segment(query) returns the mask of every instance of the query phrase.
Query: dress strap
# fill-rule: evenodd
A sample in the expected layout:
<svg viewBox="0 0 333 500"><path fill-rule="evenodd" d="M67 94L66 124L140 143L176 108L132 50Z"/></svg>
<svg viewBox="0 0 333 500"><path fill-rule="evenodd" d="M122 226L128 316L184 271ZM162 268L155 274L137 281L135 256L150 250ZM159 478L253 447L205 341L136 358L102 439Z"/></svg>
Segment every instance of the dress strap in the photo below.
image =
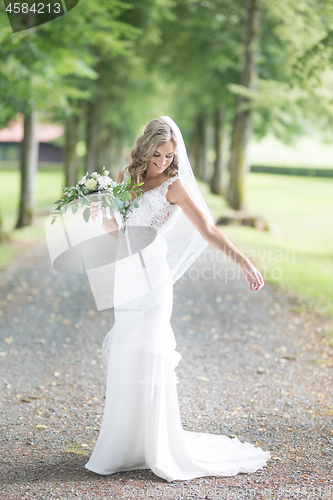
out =
<svg viewBox="0 0 333 500"><path fill-rule="evenodd" d="M168 188L175 180L179 178L177 174L176 176L170 178L166 180L164 184L167 185Z"/></svg>
<svg viewBox="0 0 333 500"><path fill-rule="evenodd" d="M123 180L127 180L126 181L129 179L130 175L127 169L125 171Z"/></svg>

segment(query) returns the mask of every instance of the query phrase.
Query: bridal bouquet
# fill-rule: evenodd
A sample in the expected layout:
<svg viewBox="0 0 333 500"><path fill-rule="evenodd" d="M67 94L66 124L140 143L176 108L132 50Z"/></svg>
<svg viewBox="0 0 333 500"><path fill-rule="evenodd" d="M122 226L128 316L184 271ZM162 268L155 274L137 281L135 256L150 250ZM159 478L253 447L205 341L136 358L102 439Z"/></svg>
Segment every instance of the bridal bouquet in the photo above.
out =
<svg viewBox="0 0 333 500"><path fill-rule="evenodd" d="M133 208L137 208L139 205L137 199L142 193L139 194L134 191L134 187L140 186L144 183L135 183L130 187L131 178L120 183L116 182L109 177L109 172L103 165L103 174L95 172L83 176L74 187L72 186L67 187L61 186L64 194L61 199L54 202L58 206L52 213L53 217L51 224L55 222L57 215L61 214L65 214L70 205L73 215L77 212L79 208L86 206L82 214L85 222L89 222L91 201L88 196L96 200L100 207L109 207L111 216L118 211L121 213L124 225ZM95 223L102 224L102 212L100 211ZM131 192L136 196L133 202Z"/></svg>

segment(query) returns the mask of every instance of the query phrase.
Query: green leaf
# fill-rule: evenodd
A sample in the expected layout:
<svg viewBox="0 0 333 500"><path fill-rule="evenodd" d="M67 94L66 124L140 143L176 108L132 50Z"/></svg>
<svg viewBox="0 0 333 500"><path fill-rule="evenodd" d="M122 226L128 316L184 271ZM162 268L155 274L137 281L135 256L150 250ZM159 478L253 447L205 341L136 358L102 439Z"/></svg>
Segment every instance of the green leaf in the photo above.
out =
<svg viewBox="0 0 333 500"><path fill-rule="evenodd" d="M84 195L88 195L90 193L90 189L88 187L84 186L82 186L81 191L82 191Z"/></svg>
<svg viewBox="0 0 333 500"><path fill-rule="evenodd" d="M73 205L72 203L72 213L75 214L78 210L78 206L75 202Z"/></svg>
<svg viewBox="0 0 333 500"><path fill-rule="evenodd" d="M51 222L51 225L55 222L56 218L53 218Z"/></svg>
<svg viewBox="0 0 333 500"><path fill-rule="evenodd" d="M117 198L116 197L116 202L118 209L119 210L123 209L125 205L125 202Z"/></svg>
<svg viewBox="0 0 333 500"><path fill-rule="evenodd" d="M130 193L131 192L126 192L124 193L125 197L125 200L128 201L132 201L132 197Z"/></svg>
<svg viewBox="0 0 333 500"><path fill-rule="evenodd" d="M119 200L120 199L126 201L131 201L132 199L132 197L130 193L128 192L123 192L118 195Z"/></svg>
<svg viewBox="0 0 333 500"><path fill-rule="evenodd" d="M90 211L89 207L86 207L82 214L85 221L86 222L88 222L90 217Z"/></svg>
<svg viewBox="0 0 333 500"><path fill-rule="evenodd" d="M98 191L98 200L101 201L102 200L102 196L100 191Z"/></svg>
<svg viewBox="0 0 333 500"><path fill-rule="evenodd" d="M91 200L90 202L89 198L87 198L83 193L83 197L85 200L85 204L89 206L91 205Z"/></svg>
<svg viewBox="0 0 333 500"><path fill-rule="evenodd" d="M60 210L61 214L65 214L67 210L67 205L62 205L64 206L60 207Z"/></svg>
<svg viewBox="0 0 333 500"><path fill-rule="evenodd" d="M138 201L137 200L136 198L133 203L133 206L136 208L138 208L140 205Z"/></svg>

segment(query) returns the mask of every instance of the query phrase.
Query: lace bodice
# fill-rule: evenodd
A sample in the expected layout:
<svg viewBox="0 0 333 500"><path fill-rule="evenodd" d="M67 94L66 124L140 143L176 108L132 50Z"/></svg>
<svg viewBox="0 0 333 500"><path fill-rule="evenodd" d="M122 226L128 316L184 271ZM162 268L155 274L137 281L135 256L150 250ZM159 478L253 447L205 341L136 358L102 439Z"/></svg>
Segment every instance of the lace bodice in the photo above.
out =
<svg viewBox="0 0 333 500"><path fill-rule="evenodd" d="M138 198L139 205L138 209L133 207L133 211L130 215L126 222L126 226L149 226L160 232L165 232L171 228L182 212L180 206L171 204L166 198L166 196L169 186L179 177L177 175L168 179L158 186L145 192ZM117 211L115 214L115 219L120 227L124 226L121 214ZM124 180L128 180L129 174L126 169L124 176Z"/></svg>

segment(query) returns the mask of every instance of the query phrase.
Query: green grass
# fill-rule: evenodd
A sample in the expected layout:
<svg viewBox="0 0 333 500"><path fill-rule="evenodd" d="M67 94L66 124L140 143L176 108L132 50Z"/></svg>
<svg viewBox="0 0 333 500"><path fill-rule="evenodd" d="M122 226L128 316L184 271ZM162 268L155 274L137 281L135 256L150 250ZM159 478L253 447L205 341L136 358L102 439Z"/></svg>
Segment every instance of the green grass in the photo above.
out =
<svg viewBox="0 0 333 500"><path fill-rule="evenodd" d="M271 282L279 285L281 290L297 296L300 311L309 308L319 313L333 317L333 179L312 178L255 173L251 173L247 180L247 194L246 205L249 213L263 216L269 225L269 231L259 231L250 227L219 226L237 248L248 257L261 272L266 282ZM215 218L228 210L225 200L208 192L208 186L199 184Z"/></svg>
<svg viewBox="0 0 333 500"><path fill-rule="evenodd" d="M18 171L0 171L0 207L5 231L10 233L11 241L4 243L0 245L0 267L4 267L10 264L13 258L21 253L32 242L45 236L44 224L46 216L40 216L36 218L36 225L23 228L13 231L17 218L19 202L20 182L20 175ZM39 209L51 206L62 194L61 184L63 183L63 176L62 172L50 171L51 172L42 171L37 174L36 196L37 206Z"/></svg>
<svg viewBox="0 0 333 500"><path fill-rule="evenodd" d="M0 171L0 206L5 230L11 230L15 225L17 217L19 204L20 182L20 175L18 171ZM64 181L62 172L49 171L51 172L42 171L37 173L36 199L38 208L44 208L53 204L62 194L61 185Z"/></svg>
<svg viewBox="0 0 333 500"><path fill-rule="evenodd" d="M331 142L327 143L323 143L320 138L314 133L310 136L304 136L296 138L293 145L287 145L272 136L267 136L259 141L252 138L249 149L249 156L250 162L254 165L260 165L298 167L333 168L333 146Z"/></svg>
<svg viewBox="0 0 333 500"><path fill-rule="evenodd" d="M62 162L39 162L38 165L38 170L41 171L56 171L60 172L63 170L63 166ZM20 169L20 162L18 161L0 161L0 171L19 171Z"/></svg>

